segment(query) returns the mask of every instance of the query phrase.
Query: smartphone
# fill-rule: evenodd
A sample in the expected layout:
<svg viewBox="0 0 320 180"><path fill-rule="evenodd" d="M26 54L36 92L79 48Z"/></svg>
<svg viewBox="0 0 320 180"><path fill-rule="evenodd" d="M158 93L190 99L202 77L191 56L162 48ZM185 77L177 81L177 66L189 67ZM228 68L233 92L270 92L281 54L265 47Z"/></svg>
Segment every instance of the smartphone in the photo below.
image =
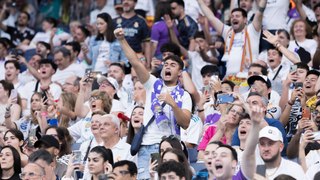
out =
<svg viewBox="0 0 320 180"><path fill-rule="evenodd" d="M72 151L72 152L74 156L73 163L74 164L80 164L82 160L81 157L81 151L79 150L76 150Z"/></svg>
<svg viewBox="0 0 320 180"><path fill-rule="evenodd" d="M256 173L264 177L265 177L266 173L266 166L264 165L257 165L256 169Z"/></svg>
<svg viewBox="0 0 320 180"><path fill-rule="evenodd" d="M151 156L151 162L157 161L158 164L160 161L160 154L158 153L152 153ZM157 167L158 166L154 167L154 170L157 171Z"/></svg>
<svg viewBox="0 0 320 180"><path fill-rule="evenodd" d="M295 89L300 89L298 88L302 89L303 85L303 83L301 82L295 82L294 85L295 85Z"/></svg>
<svg viewBox="0 0 320 180"><path fill-rule="evenodd" d="M204 87L203 88L203 93L204 95L208 95L211 91L211 87L212 86L208 85Z"/></svg>
<svg viewBox="0 0 320 180"><path fill-rule="evenodd" d="M218 81L219 80L219 76L217 75L212 75L211 78L211 80L216 81Z"/></svg>
<svg viewBox="0 0 320 180"><path fill-rule="evenodd" d="M320 131L316 131L318 132L312 132L313 134L314 140L320 140Z"/></svg>
<svg viewBox="0 0 320 180"><path fill-rule="evenodd" d="M297 70L297 65L292 65L290 68L290 73L291 73Z"/></svg>
<svg viewBox="0 0 320 180"><path fill-rule="evenodd" d="M310 119L311 117L311 113L309 109L308 108L304 108L302 112L302 118L306 119Z"/></svg>
<svg viewBox="0 0 320 180"><path fill-rule="evenodd" d="M11 91L10 98L12 100L17 100L18 94L16 89L12 89Z"/></svg>
<svg viewBox="0 0 320 180"><path fill-rule="evenodd" d="M234 98L232 94L218 94L217 97L217 104L226 104L234 102Z"/></svg>
<svg viewBox="0 0 320 180"><path fill-rule="evenodd" d="M98 180L108 180L108 175L106 174L102 174L98 176Z"/></svg>

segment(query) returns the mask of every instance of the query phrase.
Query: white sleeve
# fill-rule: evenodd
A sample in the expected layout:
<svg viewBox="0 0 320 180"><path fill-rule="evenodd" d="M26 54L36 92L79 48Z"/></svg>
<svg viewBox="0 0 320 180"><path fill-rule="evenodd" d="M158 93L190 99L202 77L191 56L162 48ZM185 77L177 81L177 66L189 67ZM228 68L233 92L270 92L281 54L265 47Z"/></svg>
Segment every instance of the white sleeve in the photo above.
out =
<svg viewBox="0 0 320 180"><path fill-rule="evenodd" d="M81 127L84 126L83 121L83 119L82 119L76 123L68 128L70 135L72 136L75 141L77 141L81 136Z"/></svg>

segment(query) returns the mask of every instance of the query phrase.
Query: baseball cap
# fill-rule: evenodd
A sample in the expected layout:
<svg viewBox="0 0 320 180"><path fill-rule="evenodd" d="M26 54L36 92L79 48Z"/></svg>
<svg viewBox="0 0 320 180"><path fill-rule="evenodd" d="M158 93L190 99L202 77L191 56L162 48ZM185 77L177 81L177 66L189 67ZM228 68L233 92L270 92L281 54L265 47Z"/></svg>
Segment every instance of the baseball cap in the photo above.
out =
<svg viewBox="0 0 320 180"><path fill-rule="evenodd" d="M283 142L283 138L281 132L276 128L271 126L268 126L264 127L264 128L260 130L259 135L259 139L264 137L269 139L273 141L279 141Z"/></svg>
<svg viewBox="0 0 320 180"><path fill-rule="evenodd" d="M34 146L35 148L39 148L43 145L47 148L54 147L58 149L60 149L60 147L59 143L57 139L51 135L43 135L39 140L35 142Z"/></svg>
<svg viewBox="0 0 320 180"><path fill-rule="evenodd" d="M250 86L257 80L259 80L265 83L269 89L271 86L271 82L268 78L267 76L261 75L255 75L250 77L249 77L247 81L247 82L249 85Z"/></svg>
<svg viewBox="0 0 320 180"><path fill-rule="evenodd" d="M110 77L102 76L100 78L99 77L97 81L98 83L99 84L100 84L104 81L108 81L113 87L117 92L119 88L119 86L117 82L114 78Z"/></svg>

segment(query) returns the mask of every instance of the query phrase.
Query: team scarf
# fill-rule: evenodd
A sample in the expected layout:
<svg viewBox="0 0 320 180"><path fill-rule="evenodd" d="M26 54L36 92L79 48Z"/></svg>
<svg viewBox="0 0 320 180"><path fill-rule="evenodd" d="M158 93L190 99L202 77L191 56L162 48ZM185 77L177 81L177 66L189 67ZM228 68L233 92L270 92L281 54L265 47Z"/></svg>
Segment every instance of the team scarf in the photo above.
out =
<svg viewBox="0 0 320 180"><path fill-rule="evenodd" d="M153 87L154 88L152 93L151 96L151 109L154 114L156 123L158 125L166 121L170 121L172 118L174 121L174 122L176 134L180 134L180 128L177 124L176 118L174 117L173 113L170 113L171 117L168 118L166 114L163 111L163 109L157 97L160 94L163 87L164 83L162 79L157 79ZM181 102L182 97L184 94L184 89L182 88L180 83L178 81L178 83L174 89L172 90L170 94L174 100L177 104L180 109L182 106L182 100Z"/></svg>

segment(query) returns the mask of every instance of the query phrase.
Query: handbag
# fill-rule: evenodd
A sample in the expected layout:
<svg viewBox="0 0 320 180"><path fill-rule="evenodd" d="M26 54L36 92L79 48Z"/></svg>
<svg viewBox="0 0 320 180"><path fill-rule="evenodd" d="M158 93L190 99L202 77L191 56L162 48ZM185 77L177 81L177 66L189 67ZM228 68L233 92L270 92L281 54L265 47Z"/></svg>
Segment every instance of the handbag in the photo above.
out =
<svg viewBox="0 0 320 180"><path fill-rule="evenodd" d="M302 47L298 45L297 41L295 41L296 45L300 48L297 50L296 51L299 56L301 61L302 62L306 64L308 64L311 60L311 54Z"/></svg>
<svg viewBox="0 0 320 180"><path fill-rule="evenodd" d="M133 139L131 143L130 152L132 156L135 156L138 152L140 148L142 142L143 136L144 135L146 130L151 123L155 120L155 115L153 115L150 120L145 127L143 124L142 124L138 132L135 134ZM162 109L166 104L167 103L162 103Z"/></svg>

